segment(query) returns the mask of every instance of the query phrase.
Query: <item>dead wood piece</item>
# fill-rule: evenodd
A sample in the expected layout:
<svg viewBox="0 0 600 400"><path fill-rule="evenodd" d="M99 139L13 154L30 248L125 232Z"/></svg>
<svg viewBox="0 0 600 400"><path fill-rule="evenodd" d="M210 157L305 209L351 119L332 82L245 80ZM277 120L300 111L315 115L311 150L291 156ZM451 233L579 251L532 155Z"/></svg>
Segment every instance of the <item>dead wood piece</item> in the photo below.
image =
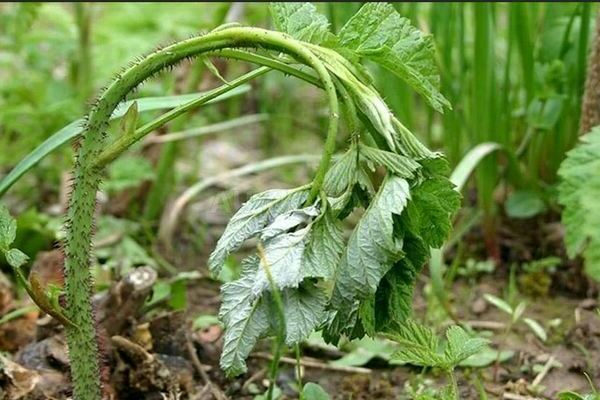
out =
<svg viewBox="0 0 600 400"><path fill-rule="evenodd" d="M99 308L99 314L98 321L103 327L109 337L122 332L125 327L131 319L138 317L139 311L143 305L151 291L153 286L157 279L157 272L151 267L145 266L134 269L130 272L120 281L113 285L104 299Z"/></svg>

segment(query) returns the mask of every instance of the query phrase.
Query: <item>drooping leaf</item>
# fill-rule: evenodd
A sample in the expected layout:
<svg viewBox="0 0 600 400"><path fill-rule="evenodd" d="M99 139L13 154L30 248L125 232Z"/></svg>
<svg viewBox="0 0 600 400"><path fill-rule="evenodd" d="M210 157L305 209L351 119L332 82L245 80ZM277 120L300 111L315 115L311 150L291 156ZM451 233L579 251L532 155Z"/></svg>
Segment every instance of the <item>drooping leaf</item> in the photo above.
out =
<svg viewBox="0 0 600 400"><path fill-rule="evenodd" d="M337 197L339 196L356 182L357 178L358 155L356 146L351 146L349 150L337 158L327 173L324 182L324 189L327 194L332 197Z"/></svg>
<svg viewBox="0 0 600 400"><path fill-rule="evenodd" d="M262 229L260 234L261 240L265 241L287 232L301 225L306 225L313 219L318 216L319 212L318 208L314 206L310 206L302 209L289 211L276 217L270 225L263 229Z"/></svg>
<svg viewBox="0 0 600 400"><path fill-rule="evenodd" d="M282 292L282 300L285 312L286 334L285 340L287 345L292 345L297 344L306 339L315 328L321 324L324 320L327 297L325 291L320 287L310 282L305 282L297 289L287 289Z"/></svg>
<svg viewBox="0 0 600 400"><path fill-rule="evenodd" d="M562 214L562 221L566 229L565 242L569 256L574 257L581 253L585 260L585 271L592 278L600 282L600 229L600 203L598 199L600 195L600 137L600 127L594 127L591 132L582 136L580 144L568 153L566 158L561 165L558 173L561 179L559 187L559 203L565 207Z"/></svg>
<svg viewBox="0 0 600 400"><path fill-rule="evenodd" d="M440 177L434 177L425 180L411 190L412 201L408 203L407 212L407 217L410 221L413 232L423 239L428 246L435 248L440 247L447 237L452 227L452 217L460 205L460 194L454 190L453 186L446 178Z"/></svg>
<svg viewBox="0 0 600 400"><path fill-rule="evenodd" d="M425 98L433 108L440 112L446 107L450 107L449 103L439 91L440 79L436 66L434 41L431 36L425 34L411 25L409 20L399 15L390 3L367 3L343 26L339 33L339 44L344 47L353 50L358 54L380 64L402 79Z"/></svg>
<svg viewBox="0 0 600 400"><path fill-rule="evenodd" d="M309 228L304 228L295 232L277 236L265 243L264 248L264 260L260 260L262 268L258 270L253 287L253 292L257 295L270 288L270 283L266 271L266 267L268 267L274 284L279 290L284 288L297 287L304 278L303 268L303 257ZM264 267L263 262L268 265Z"/></svg>
<svg viewBox="0 0 600 400"><path fill-rule="evenodd" d="M221 289L223 301L220 311L219 316L225 327L225 333L220 363L221 368L230 376L238 375L247 371L245 360L259 338L265 335L270 330L270 323L268 305L261 298L254 295L252 291L254 280L253 273L257 267L257 259L253 258L245 262L244 270L240 279L223 285Z"/></svg>
<svg viewBox="0 0 600 400"><path fill-rule="evenodd" d="M355 228L343 253L337 273L336 280L331 302L337 313L336 318L344 321L348 320L349 314L357 301L365 299L374 294L381 279L396 261L402 257L401 243L396 240L393 233L393 214L400 215L410 197L408 184L406 180L394 176L388 175L382 184L376 196Z"/></svg>
<svg viewBox="0 0 600 400"><path fill-rule="evenodd" d="M547 340L547 335L546 331L542 326L540 323L533 319L529 318L524 318L523 321L526 325L527 324L537 337L544 342Z"/></svg>
<svg viewBox="0 0 600 400"><path fill-rule="evenodd" d="M374 165L383 166L391 173L403 178L410 179L414 177L414 172L421 166L417 162L407 157L391 152L364 145L360 145L359 150L360 157L369 163L370 169L374 169Z"/></svg>
<svg viewBox="0 0 600 400"><path fill-rule="evenodd" d="M304 275L312 277L330 279L334 276L335 270L340 258L344 245L342 234L342 228L333 215L332 211L329 207L320 219L313 224L304 255Z"/></svg>
<svg viewBox="0 0 600 400"><path fill-rule="evenodd" d="M279 2L272 2L269 6L275 27L280 31L287 33L296 39L310 43L319 44L326 40L328 35L330 35L329 28L329 22L325 16L317 12L316 8L313 4L309 3Z"/></svg>
<svg viewBox="0 0 600 400"><path fill-rule="evenodd" d="M280 190L276 189L267 191L252 196L238 211L230 220L208 261L209 268L213 274L218 274L229 253L237 249L248 239L255 235L268 224L277 216L286 212L299 208L306 199L308 194L306 190Z"/></svg>

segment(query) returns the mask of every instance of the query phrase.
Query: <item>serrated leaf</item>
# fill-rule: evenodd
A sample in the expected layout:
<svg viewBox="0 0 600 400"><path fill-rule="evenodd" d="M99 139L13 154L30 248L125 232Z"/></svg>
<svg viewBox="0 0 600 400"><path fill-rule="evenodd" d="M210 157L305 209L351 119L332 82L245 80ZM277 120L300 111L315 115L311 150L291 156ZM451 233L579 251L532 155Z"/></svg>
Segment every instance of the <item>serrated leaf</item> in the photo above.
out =
<svg viewBox="0 0 600 400"><path fill-rule="evenodd" d="M356 146L351 146L349 150L337 158L326 174L323 188L327 195L333 197L337 197L341 195L350 187L353 186L357 179L356 175L358 163L358 155Z"/></svg>
<svg viewBox="0 0 600 400"><path fill-rule="evenodd" d="M10 214L6 206L0 204L0 250L7 251L12 243L14 242L16 235L17 225L16 221Z"/></svg>
<svg viewBox="0 0 600 400"><path fill-rule="evenodd" d="M461 195L454 190L453 184L447 179L443 177L434 177L425 180L411 190L412 201L408 204L406 212L414 233L423 239L427 245L434 248L438 248L442 246L452 228L452 218L454 214L460 206Z"/></svg>
<svg viewBox="0 0 600 400"><path fill-rule="evenodd" d="M339 45L354 50L357 54L380 64L402 79L425 98L432 107L439 112L443 112L444 106L450 108L450 104L439 91L440 79L436 66L434 41L431 36L423 33L411 25L409 20L399 15L391 4L383 3L366 3L342 28L339 33Z"/></svg>
<svg viewBox="0 0 600 400"><path fill-rule="evenodd" d="M446 362L453 368L466 359L478 353L486 347L488 343L488 340L481 338L469 336L460 326L453 326L446 330L446 337L448 342L445 351Z"/></svg>
<svg viewBox="0 0 600 400"><path fill-rule="evenodd" d="M327 279L331 279L334 275L337 264L338 265L344 245L341 226L333 215L331 208L328 208L320 219L313 224L308 242L307 241L304 257L304 275L312 277L319 277Z"/></svg>
<svg viewBox="0 0 600 400"><path fill-rule="evenodd" d="M219 316L225 327L225 333L223 343L223 350L221 355L220 366L228 375L233 376L243 373L247 370L245 360L260 337L264 336L270 330L270 322L268 306L263 299L254 295L252 291L254 280L251 272L257 268L257 259L253 258L246 263L242 277L236 281L228 283L222 286L221 290L223 301L220 311Z"/></svg>
<svg viewBox="0 0 600 400"><path fill-rule="evenodd" d="M7 261L9 265L15 268L18 268L25 264L28 261L29 257L21 251L17 249L13 248L6 252L5 255Z"/></svg>
<svg viewBox="0 0 600 400"><path fill-rule="evenodd" d="M287 33L296 39L310 43L319 44L326 40L329 34L329 22L325 16L317 12L316 7L310 3L272 2L269 6L274 23L277 30Z"/></svg>
<svg viewBox="0 0 600 400"><path fill-rule="evenodd" d="M359 148L360 157L368 163L371 170L374 170L374 165L383 166L391 173L403 178L410 179L414 177L414 173L420 166L417 162L407 157L391 152L378 149L361 144Z"/></svg>
<svg viewBox="0 0 600 400"><path fill-rule="evenodd" d="M405 232L403 238L403 249L404 257L395 264L386 274L380 283L376 293L374 302L368 311L374 316L366 316L367 308L361 306L361 317L367 334L372 335L378 332L393 332L412 315L413 292L417 277L428 255L428 249L424 242L409 232ZM373 321L373 325L369 327L367 320Z"/></svg>
<svg viewBox="0 0 600 400"><path fill-rule="evenodd" d="M323 289L313 283L307 282L301 285L298 289L287 289L282 292L282 300L285 312L286 334L285 340L287 345L292 345L300 343L308 337L313 330L323 322L325 314L325 307L327 300L327 296Z"/></svg>
<svg viewBox="0 0 600 400"><path fill-rule="evenodd" d="M381 279L388 271L394 263L402 257L401 243L396 240L393 233L393 214L400 215L407 203L410 197L408 181L388 174L371 204L355 228L348 242L337 271L337 278L333 293L331 302L337 311L336 319L348 320L350 310L354 307L354 303L374 295Z"/></svg>
<svg viewBox="0 0 600 400"><path fill-rule="evenodd" d="M265 267L268 267L274 283L278 290L291 287L297 287L305 277L302 269L303 263L303 257L309 228L305 228L292 233L279 235L265 243L264 248L264 259L260 259L261 267L257 272L254 284L252 289L254 294L258 295L266 290L271 289L270 284ZM263 262L267 263L267 266L263 265Z"/></svg>
<svg viewBox="0 0 600 400"><path fill-rule="evenodd" d="M299 208L306 199L308 195L307 190L284 190L276 189L267 191L255 195L250 198L230 220L208 261L209 268L213 274L218 275L226 258L232 251L236 250L248 239L255 235L272 221L277 216L286 212Z"/></svg>
<svg viewBox="0 0 600 400"><path fill-rule="evenodd" d="M276 217L270 225L261 230L260 236L261 240L265 241L284 233L303 224L305 225L320 214L319 213L318 207L312 206L296 210L291 210Z"/></svg>
<svg viewBox="0 0 600 400"><path fill-rule="evenodd" d="M585 260L585 270L589 276L597 281L600 281L600 232L600 203L598 199L600 195L600 137L600 127L594 127L591 132L582 136L580 144L567 153L567 157L562 163L558 172L561 179L559 187L559 203L564 206L562 221L566 229L565 242L569 256L574 257L581 253Z"/></svg>
<svg viewBox="0 0 600 400"><path fill-rule="evenodd" d="M445 358L437 352L439 344L438 338L430 328L411 320L407 320L401 327L394 337L395 341L399 344L400 348L392 357L394 359L404 363L409 363L414 365L434 367L445 365Z"/></svg>

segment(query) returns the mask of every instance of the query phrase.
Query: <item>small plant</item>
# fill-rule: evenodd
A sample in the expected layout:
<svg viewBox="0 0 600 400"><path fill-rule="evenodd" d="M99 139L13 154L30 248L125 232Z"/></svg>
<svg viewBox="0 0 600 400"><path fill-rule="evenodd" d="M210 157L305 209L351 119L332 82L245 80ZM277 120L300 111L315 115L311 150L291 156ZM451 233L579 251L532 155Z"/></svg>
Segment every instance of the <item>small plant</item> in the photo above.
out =
<svg viewBox="0 0 600 400"><path fill-rule="evenodd" d="M458 388L454 370L461 362L483 350L489 342L484 338L472 337L459 326L452 326L445 332L446 343L443 351L440 351L440 340L431 329L414 321L410 320L405 322L396 334L389 336L400 345L400 349L391 358L402 362L424 367L441 368L448 376L451 384L445 387L436 398L444 400L458 399Z"/></svg>
<svg viewBox="0 0 600 400"><path fill-rule="evenodd" d="M524 301L520 302L514 307L504 300L490 294L484 294L485 300L510 316L510 320L506 327L505 333L510 332L515 325L520 322L525 323L534 334L541 340L545 342L547 339L547 333L540 323L531 318L523 317L524 313L526 310L526 304Z"/></svg>

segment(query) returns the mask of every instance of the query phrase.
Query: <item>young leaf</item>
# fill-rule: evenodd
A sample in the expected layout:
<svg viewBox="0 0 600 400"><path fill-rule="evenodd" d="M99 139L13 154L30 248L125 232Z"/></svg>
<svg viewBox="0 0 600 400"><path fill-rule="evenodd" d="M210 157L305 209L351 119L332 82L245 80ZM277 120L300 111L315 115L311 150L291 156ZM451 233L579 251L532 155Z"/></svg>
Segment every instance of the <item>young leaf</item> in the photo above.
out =
<svg viewBox="0 0 600 400"><path fill-rule="evenodd" d="M319 44L326 40L327 36L330 35L329 28L329 23L326 17L316 11L316 7L310 3L272 2L269 6L273 21L277 30L287 33L296 39L310 43Z"/></svg>
<svg viewBox="0 0 600 400"><path fill-rule="evenodd" d="M344 25L339 33L339 44L356 52L357 55L365 57L380 64L402 79L423 96L436 111L443 112L444 107L450 108L450 104L439 91L440 81L436 66L434 43L431 36L423 33L411 25L409 20L400 16L391 4L383 3L367 3Z"/></svg>
<svg viewBox="0 0 600 400"><path fill-rule="evenodd" d="M7 251L10 247L10 246L14 241L16 236L16 232L17 226L16 221L10 214L6 206L0 204L0 250Z"/></svg>
<svg viewBox="0 0 600 400"><path fill-rule="evenodd" d="M21 251L17 249L14 248L9 250L4 254L9 265L15 268L18 268L25 264L28 261L29 257Z"/></svg>
<svg viewBox="0 0 600 400"><path fill-rule="evenodd" d="M246 240L255 235L268 224L277 216L291 210L297 209L306 200L308 193L304 190L279 190L271 190L252 196L238 211L230 220L208 261L209 268L213 274L218 274L230 252L239 248Z"/></svg>
<svg viewBox="0 0 600 400"><path fill-rule="evenodd" d="M400 345L400 349L391 357L401 362L422 366L436 367L445 365L445 358L438 353L439 340L430 328L411 320L407 320L393 338Z"/></svg>
<svg viewBox="0 0 600 400"><path fill-rule="evenodd" d="M472 337L467 334L460 326L451 326L446 332L446 337L448 342L445 351L446 362L453 368L466 359L479 352L485 348L488 343L488 340L482 338Z"/></svg>
<svg viewBox="0 0 600 400"><path fill-rule="evenodd" d="M600 195L600 137L600 127L595 127L587 134L581 137L581 143L567 154L567 158L562 163L558 173L561 179L559 187L559 201L564 207L562 215L562 221L566 229L565 242L569 256L574 257L581 253L585 260L585 269L588 275L596 281L600 281L600 229L600 203L598 199Z"/></svg>
<svg viewBox="0 0 600 400"><path fill-rule="evenodd" d="M139 115L138 108L138 104L135 100L128 109L123 117L120 122L120 126L122 130L124 135L132 135L136 128L138 120Z"/></svg>

